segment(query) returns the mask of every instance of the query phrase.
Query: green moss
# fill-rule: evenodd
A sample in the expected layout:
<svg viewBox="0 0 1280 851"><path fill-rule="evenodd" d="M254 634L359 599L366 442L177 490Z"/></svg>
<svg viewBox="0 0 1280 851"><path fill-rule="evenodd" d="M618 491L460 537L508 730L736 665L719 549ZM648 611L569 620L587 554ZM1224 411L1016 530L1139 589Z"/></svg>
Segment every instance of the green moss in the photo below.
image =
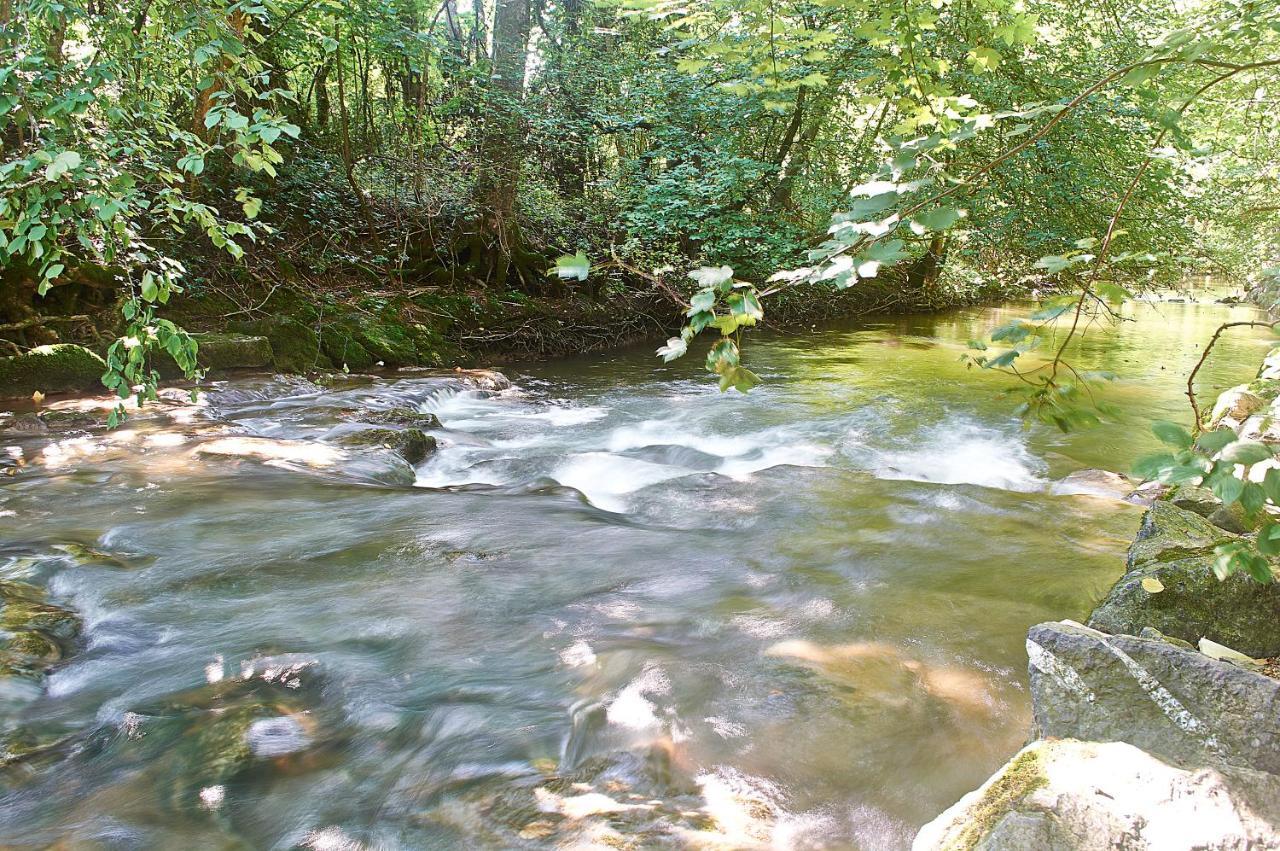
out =
<svg viewBox="0 0 1280 851"><path fill-rule="evenodd" d="M80 619L72 612L46 602L43 591L26 583L2 581L0 588L0 675L39 678L48 667L62 660L70 653L81 630Z"/></svg>
<svg viewBox="0 0 1280 851"><path fill-rule="evenodd" d="M198 362L201 367L208 370L221 370L247 368L269 368L273 362L273 349L269 340L263 336L252 336L240 334L203 333L193 335L198 344Z"/></svg>
<svg viewBox="0 0 1280 851"><path fill-rule="evenodd" d="M404 325L382 319L378 319L361 325L357 334L358 342L377 360L390 367L417 363L417 350L412 336Z"/></svg>
<svg viewBox="0 0 1280 851"><path fill-rule="evenodd" d="M424 413L405 408L391 408L382 410L370 411L361 411L352 415L351 419L370 424L411 427L419 429L436 429L441 428L441 423L436 415L429 413Z"/></svg>
<svg viewBox="0 0 1280 851"><path fill-rule="evenodd" d="M321 351L318 334L307 325L295 319L285 317L231 323L231 330L244 334L266 337L272 349L275 368L283 372L304 373L318 369L329 368L331 364Z"/></svg>
<svg viewBox="0 0 1280 851"><path fill-rule="evenodd" d="M0 397L18 397L29 396L38 391L46 393L84 391L102 389L101 379L107 368L102 358L85 348L71 344L57 344L38 347L20 355L0 359Z"/></svg>
<svg viewBox="0 0 1280 851"><path fill-rule="evenodd" d="M1027 749L1014 758L988 787L981 797L970 809L963 829L946 847L948 851L968 851L977 847L978 843L992 831L1002 818L1030 794L1047 783L1039 749Z"/></svg>
<svg viewBox="0 0 1280 851"><path fill-rule="evenodd" d="M398 429L384 428L370 428L351 433L341 438L340 442L345 446L358 447L380 447L396 451L411 464L418 464L436 449L436 439L417 428Z"/></svg>
<svg viewBox="0 0 1280 851"><path fill-rule="evenodd" d="M1280 397L1280 380L1268 379L1257 379L1247 385L1247 389L1252 393L1268 402L1274 401L1278 397Z"/></svg>
<svg viewBox="0 0 1280 851"><path fill-rule="evenodd" d="M360 330L356 323L345 320L323 325L320 334L320 341L323 352L334 365L340 368L345 365L349 370L366 370L372 368L377 360L364 346L360 341Z"/></svg>

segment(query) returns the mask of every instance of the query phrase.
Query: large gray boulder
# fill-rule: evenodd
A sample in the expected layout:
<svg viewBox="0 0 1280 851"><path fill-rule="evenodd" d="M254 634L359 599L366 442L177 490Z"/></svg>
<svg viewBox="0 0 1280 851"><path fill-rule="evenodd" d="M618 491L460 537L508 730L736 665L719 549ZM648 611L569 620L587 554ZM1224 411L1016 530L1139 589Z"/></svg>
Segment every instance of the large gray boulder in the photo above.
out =
<svg viewBox="0 0 1280 851"><path fill-rule="evenodd" d="M1027 638L1035 732L1036 736L1127 742L1182 766L1235 765L1280 774L1280 681L1162 640L1124 635L1111 636L1071 622L1039 624L1031 629Z"/></svg>
<svg viewBox="0 0 1280 851"><path fill-rule="evenodd" d="M1088 619L1089 626L1111 633L1139 634L1145 626L1196 644L1202 636L1257 658L1280 654L1280 584L1261 584L1241 573L1220 581L1213 571L1213 547L1232 538L1201 516L1160 501L1149 509L1129 553L1128 571L1114 586ZM1153 591L1143 585L1143 580L1157 580L1164 590Z"/></svg>
<svg viewBox="0 0 1280 851"><path fill-rule="evenodd" d="M100 380L108 369L105 360L86 348L72 344L57 344L36 347L20 355L0 358L0 398L15 398L29 396L37 392L48 393L90 391L106 392Z"/></svg>
<svg viewBox="0 0 1280 851"><path fill-rule="evenodd" d="M913 842L913 851L938 851L942 849L979 849L983 851L1127 851L1257 851L1280 848L1280 776L1240 768L1180 769L1128 744L1061 740L1032 742L983 785L923 827Z"/></svg>

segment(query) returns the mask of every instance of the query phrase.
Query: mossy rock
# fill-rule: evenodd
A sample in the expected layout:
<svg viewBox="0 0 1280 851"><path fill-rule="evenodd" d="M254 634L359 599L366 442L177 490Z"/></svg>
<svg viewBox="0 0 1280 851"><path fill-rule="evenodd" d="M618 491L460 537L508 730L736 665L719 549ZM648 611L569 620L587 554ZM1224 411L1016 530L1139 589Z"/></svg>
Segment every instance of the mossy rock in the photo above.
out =
<svg viewBox="0 0 1280 851"><path fill-rule="evenodd" d="M373 368L377 360L364 346L360 341L358 328L352 324L344 323L337 323L322 328L320 339L323 352L338 369L344 366L348 369L358 371Z"/></svg>
<svg viewBox="0 0 1280 851"><path fill-rule="evenodd" d="M1175 487L1166 497L1168 501L1178 508L1207 518L1222 505L1209 489L1187 484L1182 484Z"/></svg>
<svg viewBox="0 0 1280 851"><path fill-rule="evenodd" d="M1143 516L1142 523L1128 554L1128 565L1130 569L1143 564L1160 561L1168 561L1186 556L1210 553L1214 546L1232 537L1200 515L1178 507L1167 501L1157 501Z"/></svg>
<svg viewBox="0 0 1280 851"><path fill-rule="evenodd" d="M388 428L369 428L345 434L338 440L342 445L350 447L378 447L392 450L398 453L411 464L418 464L436 449L436 439L417 428L396 429Z"/></svg>
<svg viewBox="0 0 1280 851"><path fill-rule="evenodd" d="M203 333L193 335L199 346L197 359L201 368L213 371L237 369L260 369L272 367L274 359L273 347L267 337L228 333Z"/></svg>
<svg viewBox="0 0 1280 851"><path fill-rule="evenodd" d="M379 319L361 325L356 336L359 343L374 359L389 367L417 364L417 350L412 335L406 326L395 322Z"/></svg>
<svg viewBox="0 0 1280 851"><path fill-rule="evenodd" d="M0 359L0 398L15 398L29 396L36 392L50 393L104 390L101 380L108 367L101 357L84 347L72 344L54 344L35 348L23 354Z"/></svg>
<svg viewBox="0 0 1280 851"><path fill-rule="evenodd" d="M48 668L68 657L73 651L81 629L81 621L74 612L46 602L44 592L34 586L19 582L0 581L0 662L0 676L16 676L34 679L41 677Z"/></svg>
<svg viewBox="0 0 1280 851"><path fill-rule="evenodd" d="M438 429L442 427L438 417L434 414L421 412L402 407L377 410L365 410L352 413L349 418L359 422L377 425L397 426L420 429Z"/></svg>
<svg viewBox="0 0 1280 851"><path fill-rule="evenodd" d="M238 333L265 337L270 343L275 368L280 372L303 373L331 367L327 357L321 352L319 337L312 328L294 319L284 317L232 323L230 329Z"/></svg>
<svg viewBox="0 0 1280 851"><path fill-rule="evenodd" d="M1200 516L1159 501L1147 513L1129 555L1129 570L1114 586L1089 618L1089 626L1109 633L1137 635L1146 627L1194 644L1204 637L1255 657L1267 657L1280 653L1280 584L1260 584L1244 574L1235 574L1222 581L1215 576L1213 547L1232 538ZM1155 579L1163 589L1152 593L1142 581Z"/></svg>

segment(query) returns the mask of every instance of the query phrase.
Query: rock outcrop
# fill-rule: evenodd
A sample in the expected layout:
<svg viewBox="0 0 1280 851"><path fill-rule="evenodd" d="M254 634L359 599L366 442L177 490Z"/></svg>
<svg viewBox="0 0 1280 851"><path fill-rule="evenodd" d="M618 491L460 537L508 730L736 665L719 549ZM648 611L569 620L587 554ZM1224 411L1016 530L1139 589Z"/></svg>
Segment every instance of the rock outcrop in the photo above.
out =
<svg viewBox="0 0 1280 851"><path fill-rule="evenodd" d="M107 370L106 362L95 353L81 346L70 344L42 345L17 356L0 358L0 398L20 398L37 393L75 392L104 389L100 380Z"/></svg>
<svg viewBox="0 0 1280 851"><path fill-rule="evenodd" d="M1240 573L1220 581L1213 571L1213 547L1230 537L1204 518L1162 500L1149 509L1128 555L1128 570L1088 619L1089 626L1110 633L1139 634L1145 626L1194 644L1205 637L1257 658L1280 654L1280 584L1263 585Z"/></svg>
<svg viewBox="0 0 1280 851"><path fill-rule="evenodd" d="M197 362L201 368L214 371L237 369L259 369L270 368L273 363L273 350L270 342L266 337L227 333L204 333L192 335L198 344Z"/></svg>
<svg viewBox="0 0 1280 851"><path fill-rule="evenodd" d="M1074 623L1043 623L1032 628L1027 639L1035 733L1039 738L1071 738L1094 741L1124 741L1179 766L1232 765L1280 774L1280 681L1162 640L1128 635L1109 635Z"/></svg>
<svg viewBox="0 0 1280 851"><path fill-rule="evenodd" d="M1177 768L1129 744L1064 740L1032 742L975 792L970 793L918 832L912 851L943 849L981 849L985 851L1112 851L1116 849L1151 849L1155 851L1242 851L1280 848L1280 777L1264 772L1234 767L1189 769Z"/></svg>

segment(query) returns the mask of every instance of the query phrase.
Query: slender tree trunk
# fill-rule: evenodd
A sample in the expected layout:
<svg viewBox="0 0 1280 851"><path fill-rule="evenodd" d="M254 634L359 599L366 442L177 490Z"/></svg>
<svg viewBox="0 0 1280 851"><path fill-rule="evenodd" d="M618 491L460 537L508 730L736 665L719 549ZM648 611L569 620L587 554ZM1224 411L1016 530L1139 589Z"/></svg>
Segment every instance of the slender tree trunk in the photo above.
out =
<svg viewBox="0 0 1280 851"><path fill-rule="evenodd" d="M792 132L797 126L797 120L793 121L787 132L789 139L784 136L784 145L780 147L778 164L782 172L768 202L769 208L781 212L790 206L795 183L807 168L814 144L833 103L840 84L834 79L811 104L812 108L801 109L804 105L798 96L796 111L799 122L803 127L798 137Z"/></svg>
<svg viewBox="0 0 1280 851"><path fill-rule="evenodd" d="M523 252L517 216L517 199L523 152L520 114L531 22L529 0L497 0L493 33L493 46L486 103L487 111L479 150L480 160L476 189L476 202L481 214L473 253L482 252L484 256L471 258L488 281L498 287L506 285L514 260L518 264Z"/></svg>
<svg viewBox="0 0 1280 851"><path fill-rule="evenodd" d="M326 59L319 67L316 72L314 84L315 96L316 119L317 127L321 132L328 128L331 110L331 104L327 84L332 65L332 59Z"/></svg>
<svg viewBox="0 0 1280 851"><path fill-rule="evenodd" d="M208 131L205 125L205 119L213 103L215 95L223 89L224 77L231 67L231 60L225 56L218 61L216 71L210 76L210 84L198 93L194 105L192 131L199 139L207 140ZM230 29L238 40L242 40L246 23L246 14L237 8L228 15L227 22Z"/></svg>
<svg viewBox="0 0 1280 851"><path fill-rule="evenodd" d="M354 165L349 128L349 117L346 102L340 26L335 24L335 40L338 46L335 54L340 127L341 152L347 181L357 199L370 234L374 231L369 202L364 190L360 187L355 177Z"/></svg>

